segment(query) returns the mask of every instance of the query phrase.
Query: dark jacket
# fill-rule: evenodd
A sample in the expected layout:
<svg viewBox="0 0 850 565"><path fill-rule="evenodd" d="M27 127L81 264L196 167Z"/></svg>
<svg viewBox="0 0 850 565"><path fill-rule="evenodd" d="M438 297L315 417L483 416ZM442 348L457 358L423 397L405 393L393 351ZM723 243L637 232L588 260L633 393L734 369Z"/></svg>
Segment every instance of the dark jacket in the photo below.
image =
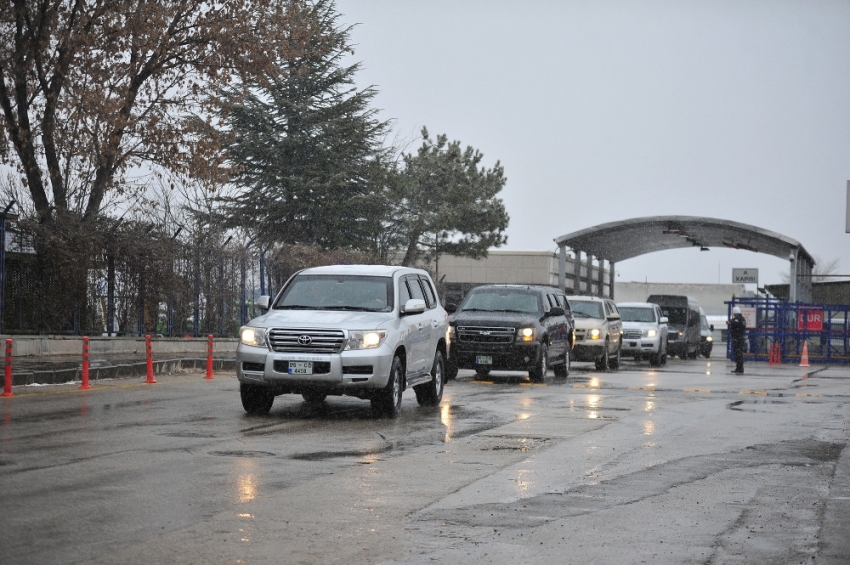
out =
<svg viewBox="0 0 850 565"><path fill-rule="evenodd" d="M742 314L735 314L730 321L729 326L729 331L731 339L735 341L741 341L745 339L746 325L746 321Z"/></svg>

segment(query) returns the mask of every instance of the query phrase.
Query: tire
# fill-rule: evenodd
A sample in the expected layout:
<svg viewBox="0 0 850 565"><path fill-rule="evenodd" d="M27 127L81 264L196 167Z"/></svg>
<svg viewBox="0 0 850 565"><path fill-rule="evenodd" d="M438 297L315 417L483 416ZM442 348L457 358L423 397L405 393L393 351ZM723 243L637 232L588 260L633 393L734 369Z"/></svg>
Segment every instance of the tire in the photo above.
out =
<svg viewBox="0 0 850 565"><path fill-rule="evenodd" d="M570 352L569 347L565 353L565 359L563 363L554 367L554 373L556 378L561 378L563 379L568 378L570 370L571 364Z"/></svg>
<svg viewBox="0 0 850 565"><path fill-rule="evenodd" d="M317 403L321 403L326 399L327 394L320 391L314 390L309 390L302 393L302 397L306 402Z"/></svg>
<svg viewBox="0 0 850 565"><path fill-rule="evenodd" d="M540 383L544 382L548 367L548 345L544 342L540 348L540 354L535 368L529 372L529 376L532 382Z"/></svg>
<svg viewBox="0 0 850 565"><path fill-rule="evenodd" d="M612 370L617 370L620 368L621 360L621 343L619 343L617 349L615 356L612 360L609 361L609 365Z"/></svg>
<svg viewBox="0 0 850 565"><path fill-rule="evenodd" d="M371 400L372 411L377 416L382 416L390 418L395 418L399 415L404 387L404 366L400 358L397 355L393 360L388 381L386 387L375 395Z"/></svg>
<svg viewBox="0 0 850 565"><path fill-rule="evenodd" d="M607 339L606 339L603 350L603 353L600 358L596 363L596 369L600 371L608 371L610 367L609 362L609 352L608 354L609 345Z"/></svg>
<svg viewBox="0 0 850 565"><path fill-rule="evenodd" d="M662 357L661 349L659 346L659 352L657 353L650 354L649 359L649 363L651 367L657 367L661 365L661 361Z"/></svg>
<svg viewBox="0 0 850 565"><path fill-rule="evenodd" d="M438 349L435 354L434 360L431 371L432 379L430 382L414 387L418 404L421 406L436 406L440 404L443 394L445 379L445 365L442 354Z"/></svg>
<svg viewBox="0 0 850 565"><path fill-rule="evenodd" d="M270 410L274 401L274 392L264 387L240 383L240 395L242 404L245 411L250 414L257 415L266 415Z"/></svg>

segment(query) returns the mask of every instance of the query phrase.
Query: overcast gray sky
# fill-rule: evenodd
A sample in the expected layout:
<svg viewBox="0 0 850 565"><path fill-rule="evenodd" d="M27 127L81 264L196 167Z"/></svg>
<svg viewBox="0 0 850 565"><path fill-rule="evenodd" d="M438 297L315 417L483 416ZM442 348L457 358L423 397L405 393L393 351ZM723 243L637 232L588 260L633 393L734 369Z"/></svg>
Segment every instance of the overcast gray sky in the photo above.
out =
<svg viewBox="0 0 850 565"><path fill-rule="evenodd" d="M507 250L555 250L554 237L603 223L651 215L690 215L728 219L775 231L800 241L809 252L825 260L840 259L839 273L850 273L850 234L845 234L846 187L850 174L850 11L849 1L649 1L337 0L343 23L357 24L351 36L363 68L358 77L359 86L374 85L380 90L375 102L401 139L415 141L422 125L483 151L488 166L500 160L509 179L502 195L510 215ZM777 283L788 262L757 253L713 248L709 253L689 249L654 253L617 264L618 281L730 283L732 267L759 267L761 284Z"/></svg>

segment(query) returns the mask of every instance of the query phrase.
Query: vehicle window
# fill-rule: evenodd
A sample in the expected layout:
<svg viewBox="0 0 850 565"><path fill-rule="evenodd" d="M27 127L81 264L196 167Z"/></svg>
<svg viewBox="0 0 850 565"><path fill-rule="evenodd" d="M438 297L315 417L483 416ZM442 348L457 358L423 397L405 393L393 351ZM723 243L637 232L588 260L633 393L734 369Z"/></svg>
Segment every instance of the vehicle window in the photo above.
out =
<svg viewBox="0 0 850 565"><path fill-rule="evenodd" d="M710 328L706 316L702 316L700 317L701 323L701 329L705 330L709 330Z"/></svg>
<svg viewBox="0 0 850 565"><path fill-rule="evenodd" d="M425 301L425 297L421 287L418 280L418 277L414 276L408 276L406 278L410 292L411 297L414 299L420 299Z"/></svg>
<svg viewBox="0 0 850 565"><path fill-rule="evenodd" d="M386 312L392 311L394 306L392 277L340 275L298 275L287 286L274 305L273 309L334 310L344 310Z"/></svg>
<svg viewBox="0 0 850 565"><path fill-rule="evenodd" d="M677 307L668 307L664 306L662 309L662 314L668 318L668 323L672 325L686 325L687 319L687 311L685 308Z"/></svg>
<svg viewBox="0 0 850 565"><path fill-rule="evenodd" d="M656 307L655 310L656 317L660 322L660 319L663 315L660 308Z"/></svg>
<svg viewBox="0 0 850 565"><path fill-rule="evenodd" d="M604 317L602 304L594 301L583 301L574 301L570 303L572 310L574 316L586 318L602 318Z"/></svg>
<svg viewBox="0 0 850 565"><path fill-rule="evenodd" d="M656 322L655 313L652 308L638 307L633 307L621 306L619 309L622 321L627 322Z"/></svg>
<svg viewBox="0 0 850 565"><path fill-rule="evenodd" d="M606 316L610 316L612 312L611 309L611 305L607 302L604 303L605 314Z"/></svg>
<svg viewBox="0 0 850 565"><path fill-rule="evenodd" d="M569 315L571 311L571 309L569 303L564 295L556 295L558 299L560 305L564 308L565 312Z"/></svg>
<svg viewBox="0 0 850 565"><path fill-rule="evenodd" d="M435 308L437 304L435 293L431 284L430 280L425 277L420 275L419 279L422 286L425 292L426 299L429 309Z"/></svg>
<svg viewBox="0 0 850 565"><path fill-rule="evenodd" d="M539 294L519 289L503 288L479 288L468 294L459 309L465 311L499 311L529 313L539 313L543 311L543 303Z"/></svg>
<svg viewBox="0 0 850 565"><path fill-rule="evenodd" d="M410 293L404 277L399 279L399 301L401 306L405 305L407 301L411 299Z"/></svg>
<svg viewBox="0 0 850 565"><path fill-rule="evenodd" d="M555 295L551 294L547 294L547 300L549 304L549 308L554 307L559 305L555 296Z"/></svg>

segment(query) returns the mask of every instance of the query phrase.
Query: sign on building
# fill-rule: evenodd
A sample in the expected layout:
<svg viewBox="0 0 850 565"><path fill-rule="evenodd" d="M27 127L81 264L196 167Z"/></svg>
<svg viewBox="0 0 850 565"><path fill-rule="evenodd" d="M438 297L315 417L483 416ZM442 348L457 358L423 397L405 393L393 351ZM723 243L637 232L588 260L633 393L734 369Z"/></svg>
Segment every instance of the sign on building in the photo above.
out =
<svg viewBox="0 0 850 565"><path fill-rule="evenodd" d="M819 309L806 308L798 310L798 330L815 331L823 331L823 310Z"/></svg>
<svg viewBox="0 0 850 565"><path fill-rule="evenodd" d="M758 284L758 268L733 268L732 273L732 280L733 284Z"/></svg>
<svg viewBox="0 0 850 565"><path fill-rule="evenodd" d="M757 328L757 307L741 306L740 309L742 315L746 321L746 328Z"/></svg>

